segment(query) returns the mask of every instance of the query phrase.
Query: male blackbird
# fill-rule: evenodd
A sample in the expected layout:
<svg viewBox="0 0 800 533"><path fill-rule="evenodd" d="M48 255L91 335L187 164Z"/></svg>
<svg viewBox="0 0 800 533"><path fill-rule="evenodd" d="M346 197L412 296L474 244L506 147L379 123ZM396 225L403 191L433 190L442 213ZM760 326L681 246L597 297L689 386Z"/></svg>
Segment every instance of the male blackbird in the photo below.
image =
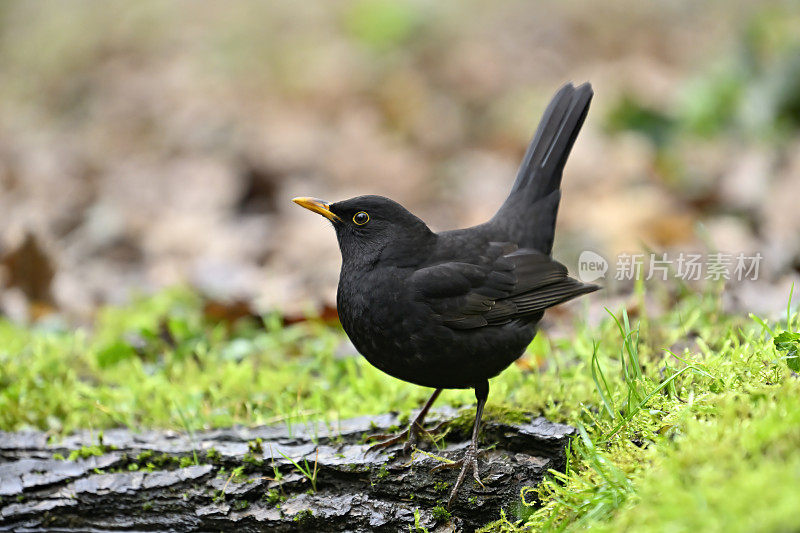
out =
<svg viewBox="0 0 800 533"><path fill-rule="evenodd" d="M406 438L405 452L418 440L426 414L443 388L475 388L477 406L471 444L457 464L462 467L449 499L451 504L469 469L480 485L477 463L479 425L489 390L488 379L497 375L521 355L535 335L545 309L599 288L568 277L566 267L551 258L563 168L587 113L593 92L588 82L576 88L570 83L561 88L551 101L528 148L508 198L490 221L471 228L434 233L427 225L396 202L380 196L361 196L333 204L303 196L292 201L331 220L343 258L336 301L342 326L360 353L374 366L397 378L436 390L406 431L377 445L387 446Z"/></svg>

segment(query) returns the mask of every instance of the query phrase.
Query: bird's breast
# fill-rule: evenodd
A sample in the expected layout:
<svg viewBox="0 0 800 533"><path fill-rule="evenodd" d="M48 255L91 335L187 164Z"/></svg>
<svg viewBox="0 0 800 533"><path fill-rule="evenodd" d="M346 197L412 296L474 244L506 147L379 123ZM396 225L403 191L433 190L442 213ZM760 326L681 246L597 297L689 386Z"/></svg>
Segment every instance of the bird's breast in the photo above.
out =
<svg viewBox="0 0 800 533"><path fill-rule="evenodd" d="M525 324L511 324L467 330L454 330L442 324L441 318L428 305L416 299L402 272L389 271L381 273L351 273L341 276L337 297L337 305L342 326L356 348L372 365L394 377L428 387L467 388L500 372L521 354L535 333L535 326Z"/></svg>
<svg viewBox="0 0 800 533"><path fill-rule="evenodd" d="M412 339L428 320L408 289L405 281L408 275L400 269L383 269L364 272L342 272L337 293L337 304L340 320L345 331L359 352L376 367L398 378L398 368L412 365L415 354Z"/></svg>
<svg viewBox="0 0 800 533"><path fill-rule="evenodd" d="M337 295L337 305L342 325L352 340L355 335L361 343L381 331L391 327L406 307L404 301L407 297L402 279L396 272L368 271L369 272L343 273L340 279Z"/></svg>

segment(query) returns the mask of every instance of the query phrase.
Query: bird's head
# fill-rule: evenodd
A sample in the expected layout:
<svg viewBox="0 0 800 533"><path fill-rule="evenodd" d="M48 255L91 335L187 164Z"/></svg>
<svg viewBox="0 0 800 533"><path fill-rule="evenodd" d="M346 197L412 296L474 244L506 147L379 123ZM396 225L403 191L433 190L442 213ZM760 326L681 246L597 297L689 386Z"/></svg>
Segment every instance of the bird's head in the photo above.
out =
<svg viewBox="0 0 800 533"><path fill-rule="evenodd" d="M396 202L381 196L366 195L334 203L330 203L314 198L305 197L293 198L294 202L329 219L334 226L342 255L344 264L370 265L379 260L399 266L412 259L410 253L416 250L416 257L435 239L435 235L424 222Z"/></svg>

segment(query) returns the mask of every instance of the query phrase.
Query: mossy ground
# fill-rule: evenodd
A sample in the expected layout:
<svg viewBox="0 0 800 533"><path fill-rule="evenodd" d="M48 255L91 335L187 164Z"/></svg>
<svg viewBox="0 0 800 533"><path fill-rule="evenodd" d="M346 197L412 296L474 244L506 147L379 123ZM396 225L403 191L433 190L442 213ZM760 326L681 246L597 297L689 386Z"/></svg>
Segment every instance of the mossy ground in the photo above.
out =
<svg viewBox="0 0 800 533"><path fill-rule="evenodd" d="M656 320L643 312L631 317L619 310L592 329L579 320L569 338L537 337L526 353L528 365L513 365L492 382L488 417L505 418L521 409L578 426L581 434L571 443L567 473L554 473L546 483L521 495L521 504L486 529L507 531L584 529L646 531L684 530L779 531L800 528L796 489L800 482L800 380L789 368L791 351L777 351L773 338L783 331L797 331L796 323L788 318L779 324L721 313L718 293L651 294L668 308ZM0 321L0 430L35 428L63 433L78 429L173 427L187 431L230 424L299 423L320 418L335 426L337 420L356 415L416 408L431 391L387 377L360 358L343 355L344 337L340 329L312 320L284 328L276 315L257 323L215 324L203 316L201 299L180 289L139 300L126 307L103 309L91 330L73 330L49 322L27 328ZM474 403L471 391L447 391L439 401L459 405ZM460 418L471 423L471 411ZM635 307L646 311L642 298Z"/></svg>

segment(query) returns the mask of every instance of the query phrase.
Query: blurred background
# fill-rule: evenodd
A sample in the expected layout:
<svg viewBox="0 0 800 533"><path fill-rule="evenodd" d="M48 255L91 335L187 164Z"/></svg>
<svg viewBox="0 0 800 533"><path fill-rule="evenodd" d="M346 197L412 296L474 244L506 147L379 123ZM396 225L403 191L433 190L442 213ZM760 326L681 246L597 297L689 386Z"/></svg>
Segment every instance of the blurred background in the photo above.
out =
<svg viewBox="0 0 800 533"><path fill-rule="evenodd" d="M25 322L55 311L76 320L89 319L99 304L125 302L133 294L186 283L213 299L294 313L334 303L340 253L328 222L290 203L292 196L316 196L333 201L368 192L393 197L440 231L478 223L491 216L507 194L523 152L551 95L566 81L593 82L595 101L565 172L555 255L573 270L581 250L592 250L612 260L620 252L713 250L764 254L759 282L729 283L728 306L753 312L781 309L800 268L800 12L795 2L755 1L712 2L615 0L601 4L572 1L424 1L357 0L333 2L0 2L0 313ZM605 297L627 289L613 284Z"/></svg>

